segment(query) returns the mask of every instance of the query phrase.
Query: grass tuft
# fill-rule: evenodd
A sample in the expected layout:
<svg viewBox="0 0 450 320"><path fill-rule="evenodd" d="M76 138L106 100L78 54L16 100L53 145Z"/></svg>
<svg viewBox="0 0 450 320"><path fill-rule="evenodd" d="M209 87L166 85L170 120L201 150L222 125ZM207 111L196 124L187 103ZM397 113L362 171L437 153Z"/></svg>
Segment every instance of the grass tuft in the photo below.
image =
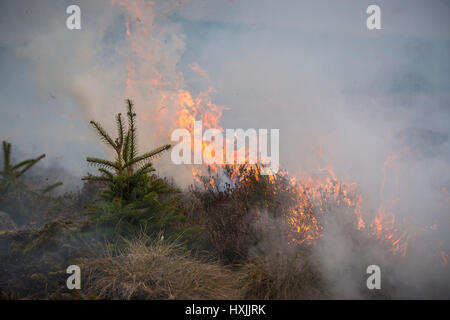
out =
<svg viewBox="0 0 450 320"><path fill-rule="evenodd" d="M104 256L87 261L90 276L87 282L88 291L94 292L97 297L103 299L236 299L240 297L239 278L236 273L215 262L205 261L195 256L181 245L175 242L169 242L162 239L151 239L147 236L141 235L135 239L127 241L125 246L120 248L115 245L105 245Z"/></svg>

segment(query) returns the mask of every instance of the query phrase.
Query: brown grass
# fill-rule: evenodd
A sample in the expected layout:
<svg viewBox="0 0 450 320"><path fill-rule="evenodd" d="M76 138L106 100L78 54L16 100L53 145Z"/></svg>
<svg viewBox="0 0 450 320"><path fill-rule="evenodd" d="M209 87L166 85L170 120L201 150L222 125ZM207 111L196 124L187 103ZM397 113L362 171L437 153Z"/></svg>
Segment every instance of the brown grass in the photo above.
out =
<svg viewBox="0 0 450 320"><path fill-rule="evenodd" d="M217 263L204 261L196 257L174 242L167 242L163 240L151 240L144 235L134 240L128 241L125 247L121 249L110 245L106 246L104 256L87 262L90 273L87 283L88 291L95 294L96 298L107 299L237 299L241 297L241 290L239 286L239 277L233 272Z"/></svg>
<svg viewBox="0 0 450 320"><path fill-rule="evenodd" d="M295 252L280 251L252 257L242 268L241 272L245 275L243 280L244 285L244 299L292 300L299 299L317 299L324 298L322 280L316 269L312 263L312 259L307 252Z"/></svg>
<svg viewBox="0 0 450 320"><path fill-rule="evenodd" d="M150 240L147 236L142 236L137 239L130 241L120 250L115 246L106 244L104 256L87 261L89 276L85 287L88 293L100 299L316 299L325 298L321 277L315 270L311 256L305 251L284 251L252 256L249 261L239 267L235 266L232 270L216 262L206 261L195 256L175 242L167 242L163 240Z"/></svg>

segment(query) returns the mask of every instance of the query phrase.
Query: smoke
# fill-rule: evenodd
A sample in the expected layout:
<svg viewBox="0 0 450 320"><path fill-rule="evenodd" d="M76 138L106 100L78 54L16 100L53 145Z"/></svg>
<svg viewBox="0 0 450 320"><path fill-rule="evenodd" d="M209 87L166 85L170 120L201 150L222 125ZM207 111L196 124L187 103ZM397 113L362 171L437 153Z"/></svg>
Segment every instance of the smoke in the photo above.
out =
<svg viewBox="0 0 450 320"><path fill-rule="evenodd" d="M373 218L381 205L396 213L397 221L407 221L419 235L409 246L408 265L388 265L387 258L374 247L364 252L332 223L326 227L318 255L325 273L338 280L335 284L336 296L360 297L360 284L366 263L387 266L395 283L407 288L412 279L417 290L423 289L423 296L429 296L436 281L449 285L450 277L441 271L440 262L422 259L421 241L432 242L446 252L450 252L449 221L450 160L449 123L450 54L448 17L450 6L446 1L436 1L431 5L423 1L377 1L382 11L382 31L368 31L365 24L368 1L352 2L316 1L153 1L77 1L82 11L82 30L67 30L65 8L74 1L47 1L31 2L24 1L2 2L0 6L0 64L6 75L1 81L1 100L0 136L15 143L28 155L45 152L50 159L58 159L75 177L86 173L85 156L105 156L87 122L92 119L99 120L109 130L113 130L113 116L124 109L124 98L129 97L135 100L139 121L140 150L147 150L169 141L179 107L179 94L185 90L207 97L205 107L210 104L227 106L220 123L223 128L280 128L281 164L291 173L316 173L318 169L331 165L338 177L357 183L363 195L365 215ZM187 169L174 166L165 158L157 164L163 174L174 176L181 185L189 183ZM405 289L397 294L408 297ZM207 90L214 85L215 92Z"/></svg>
<svg viewBox="0 0 450 320"><path fill-rule="evenodd" d="M317 169L332 165L338 178L357 182L364 198L364 212L368 221L376 215L380 206L395 213L398 224L411 226L416 240L409 241L407 265L396 265L375 247L361 248L345 235L345 231L331 223L324 229L322 249L319 254L325 273L334 278L337 297L360 297L360 287L365 285L365 267L378 263L399 289L398 297L415 297L448 296L449 276L440 265L439 247L448 253L450 242L445 232L449 227L449 206L447 190L450 182L448 124L450 114L448 106L449 68L448 22L444 15L449 13L450 6L442 1L427 7L423 1L397 3L381 2L383 30L377 33L365 29L365 2L346 4L321 1L283 2L283 6L266 1L222 4L220 9L185 10L187 24L196 38L206 38L202 45L190 47L199 63L208 73L217 89L216 102L231 107L223 116L222 127L267 128L280 128L281 162L288 171L314 173ZM426 259L423 253L434 248L435 256ZM436 290L436 279L440 279L446 289ZM200 27L208 24L208 32ZM436 222L437 229L431 229Z"/></svg>

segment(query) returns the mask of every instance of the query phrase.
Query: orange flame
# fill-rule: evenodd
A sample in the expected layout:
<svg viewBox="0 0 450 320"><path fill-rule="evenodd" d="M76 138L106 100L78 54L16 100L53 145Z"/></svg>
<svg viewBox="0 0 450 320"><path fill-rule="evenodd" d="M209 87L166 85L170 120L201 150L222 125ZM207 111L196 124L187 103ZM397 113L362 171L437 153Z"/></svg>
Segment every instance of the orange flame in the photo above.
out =
<svg viewBox="0 0 450 320"><path fill-rule="evenodd" d="M213 87L194 96L184 87L182 74L170 75L172 82L166 79L169 77L156 67L157 63L144 64L150 59L158 60L158 56L155 52L165 47L163 41L154 34L155 20L152 1L135 0L117 2L126 9L126 34L130 41L132 53L142 58L144 63L138 64L130 58L127 65L127 93L133 96L139 89L157 97L156 116L159 132L177 128L185 128L193 135L193 125L195 120L201 120L205 129L215 128L224 131L219 122L226 107L214 104L211 99L211 95L214 91ZM388 245L393 254L405 255L408 245L409 235L398 227L398 223L393 210L388 210L386 205L380 206L376 215L371 221L364 212L363 198L359 193L356 182L344 182L339 179L332 166L326 166L318 169L318 175L301 175L297 178L290 177L290 186L295 192L295 198L289 210L288 223L290 227L289 239L292 244L311 244L321 237L323 227L320 217L329 213L331 205L344 208L344 214L350 217L355 230L369 233L375 238ZM394 154L387 157L383 166L380 196L384 193L389 169L392 169L400 155ZM192 176L195 181L203 183L201 179L208 167L199 165L192 167ZM209 75L196 63L191 63L190 68L205 78ZM231 179L238 182L245 178L239 172L237 165L231 173ZM282 191L276 189L275 178L269 177L275 194ZM211 150L212 145L202 142L202 151ZM443 265L447 266L448 256L441 250ZM214 164L208 168L217 173L221 165ZM212 176L209 181L209 186L213 187L216 182ZM287 176L287 172L278 173ZM448 197L448 190L443 191ZM137 73L143 68L145 72ZM204 154L211 156L209 152Z"/></svg>

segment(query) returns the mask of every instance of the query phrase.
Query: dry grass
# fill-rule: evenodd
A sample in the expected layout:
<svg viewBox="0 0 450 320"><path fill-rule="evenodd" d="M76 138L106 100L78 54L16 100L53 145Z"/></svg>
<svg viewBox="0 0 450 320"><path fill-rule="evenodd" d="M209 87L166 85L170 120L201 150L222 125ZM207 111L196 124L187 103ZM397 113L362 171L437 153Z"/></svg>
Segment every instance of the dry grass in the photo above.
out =
<svg viewBox="0 0 450 320"><path fill-rule="evenodd" d="M203 261L189 253L181 246L173 242L166 242L162 240L150 240L147 236L142 236L137 239L127 242L126 246L119 250L116 246L107 245L104 256L87 262L90 273L86 288L98 298L105 299L237 299L241 297L241 290L239 286L239 278L236 273L214 262Z"/></svg>
<svg viewBox="0 0 450 320"><path fill-rule="evenodd" d="M303 299L317 299L324 298L324 294L322 290L322 280L312 263L312 259L307 252L296 252L280 251L270 253L263 256L259 255L253 257L242 267L241 272L245 275L243 281L245 283L244 292L244 299L250 299L288 300Z"/></svg>

